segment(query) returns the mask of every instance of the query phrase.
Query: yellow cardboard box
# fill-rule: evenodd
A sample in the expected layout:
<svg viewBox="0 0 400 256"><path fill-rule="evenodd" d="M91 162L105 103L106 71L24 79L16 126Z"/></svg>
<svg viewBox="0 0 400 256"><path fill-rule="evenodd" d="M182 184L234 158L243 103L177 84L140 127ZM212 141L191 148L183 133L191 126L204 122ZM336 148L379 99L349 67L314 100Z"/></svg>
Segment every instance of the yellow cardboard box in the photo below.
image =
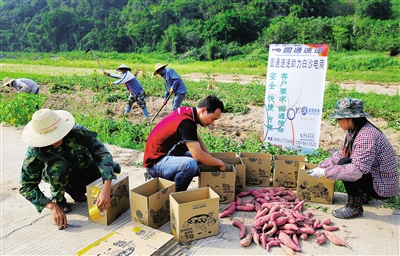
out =
<svg viewBox="0 0 400 256"><path fill-rule="evenodd" d="M271 165L271 155L268 153L259 153L241 152L239 156L242 160L246 167L246 186L258 186L269 187L271 183L270 181Z"/></svg>
<svg viewBox="0 0 400 256"><path fill-rule="evenodd" d="M210 188L206 187L196 189L172 193L170 195L170 223L171 231L175 238L179 242L185 242L199 239L212 236L217 235L219 231L219 195Z"/></svg>
<svg viewBox="0 0 400 256"><path fill-rule="evenodd" d="M205 187L209 187L213 189L220 197L219 203L229 203L235 201L235 191L236 171L235 167L230 164L226 164L226 171L220 171L217 167L211 166L199 165L199 172L200 172L198 180L198 187L200 188Z"/></svg>
<svg viewBox="0 0 400 256"><path fill-rule="evenodd" d="M313 164L301 162L300 167L298 171L297 190L296 195L300 200L329 204L333 203L334 194L335 180L330 180L325 177L315 178L307 174L307 170L312 169L318 167L318 164Z"/></svg>
<svg viewBox="0 0 400 256"><path fill-rule="evenodd" d="M129 177L124 174L119 174L116 180L112 180L111 189L111 206L108 210L104 211L104 216L97 220L93 220L89 214L89 220L103 225L109 225L124 212L129 209ZM96 205L98 195L103 187L103 182L101 177L95 181L91 183L86 186L87 193L88 213L91 206Z"/></svg>
<svg viewBox="0 0 400 256"><path fill-rule="evenodd" d="M131 218L132 220L157 229L169 221L170 214L169 213L170 206L169 203L169 195L171 192L175 192L175 183L171 181L161 178L154 178L143 184L135 188L130 191L130 196Z"/></svg>
<svg viewBox="0 0 400 256"><path fill-rule="evenodd" d="M168 245L175 242L174 237L171 235L141 224L136 222L131 221L120 228L101 238L78 252L77 255L153 255L165 255L166 249Z"/></svg>
<svg viewBox="0 0 400 256"><path fill-rule="evenodd" d="M221 160L227 164L231 164L235 167L236 171L236 175L235 190L236 193L239 193L243 191L246 191L246 165L245 165L240 157L216 157Z"/></svg>
<svg viewBox="0 0 400 256"><path fill-rule="evenodd" d="M297 185L298 171L301 162L307 162L306 156L301 155L274 155L274 160L273 165L274 163L273 180L273 187L284 187L288 189L296 189Z"/></svg>

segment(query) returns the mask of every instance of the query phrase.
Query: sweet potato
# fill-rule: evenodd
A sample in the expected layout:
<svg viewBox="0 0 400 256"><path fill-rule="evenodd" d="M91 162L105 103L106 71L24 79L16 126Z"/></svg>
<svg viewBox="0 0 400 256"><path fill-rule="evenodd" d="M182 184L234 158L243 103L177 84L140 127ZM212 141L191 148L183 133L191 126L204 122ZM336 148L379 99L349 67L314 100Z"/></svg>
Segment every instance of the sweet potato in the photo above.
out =
<svg viewBox="0 0 400 256"><path fill-rule="evenodd" d="M232 202L221 212L223 213L220 213L219 217L222 218L226 217L234 213L234 212L236 208L236 202Z"/></svg>
<svg viewBox="0 0 400 256"><path fill-rule="evenodd" d="M242 204L240 197L236 196L236 201L235 199L236 203L236 207L237 206L243 205Z"/></svg>
<svg viewBox="0 0 400 256"><path fill-rule="evenodd" d="M284 232L280 232L278 238L282 243L291 249L295 251L300 252L301 250L299 246L295 244L291 238L286 234Z"/></svg>
<svg viewBox="0 0 400 256"><path fill-rule="evenodd" d="M254 225L257 226L261 227L270 220L270 215L264 215L266 216L262 216L258 218L254 221Z"/></svg>
<svg viewBox="0 0 400 256"><path fill-rule="evenodd" d="M300 237L303 241L307 240L308 236L308 234L304 233L303 232L300 236Z"/></svg>
<svg viewBox="0 0 400 256"><path fill-rule="evenodd" d="M321 228L322 226L323 225L327 225L331 224L331 219L327 218L328 219L324 219L321 223Z"/></svg>
<svg viewBox="0 0 400 256"><path fill-rule="evenodd" d="M252 226L251 228L251 232L253 239L253 240L257 245L261 245L259 244L260 236L260 235L255 228L255 227Z"/></svg>
<svg viewBox="0 0 400 256"><path fill-rule="evenodd" d="M295 211L301 211L303 206L305 202L305 200L303 200L299 202L293 209Z"/></svg>
<svg viewBox="0 0 400 256"><path fill-rule="evenodd" d="M315 242L319 245L320 245L326 242L326 237L324 233L323 232L319 235L318 235Z"/></svg>
<svg viewBox="0 0 400 256"><path fill-rule="evenodd" d="M265 233L261 233L260 238L261 243L263 248L266 249L267 243L267 239Z"/></svg>
<svg viewBox="0 0 400 256"><path fill-rule="evenodd" d="M246 247L250 245L253 239L252 234L250 233L246 235L246 237L240 240L240 244L242 247Z"/></svg>
<svg viewBox="0 0 400 256"><path fill-rule="evenodd" d="M273 246L278 246L282 243L278 240L276 239L269 241L267 244L265 249L269 252L270 248Z"/></svg>
<svg viewBox="0 0 400 256"><path fill-rule="evenodd" d="M298 246L300 247L300 245L296 234L293 234L292 237L293 242Z"/></svg>
<svg viewBox="0 0 400 256"><path fill-rule="evenodd" d="M305 233L309 235L311 235L315 233L315 230L313 228L307 227L301 227L298 229L298 233L300 233L298 234Z"/></svg>
<svg viewBox="0 0 400 256"><path fill-rule="evenodd" d="M247 190L249 191L243 191L237 194L236 197L240 197L238 198L244 197L252 193L252 190Z"/></svg>
<svg viewBox="0 0 400 256"><path fill-rule="evenodd" d="M275 220L277 226L281 226L287 223L288 219L287 217L279 217L275 219ZM290 223L293 224L295 223Z"/></svg>
<svg viewBox="0 0 400 256"><path fill-rule="evenodd" d="M236 210L241 211L254 211L255 209L255 205L249 203L245 203L247 204L240 206L236 206Z"/></svg>
<svg viewBox="0 0 400 256"><path fill-rule="evenodd" d="M296 227L298 226L294 224L286 224L279 226L279 229L289 230L293 230L296 231L300 228Z"/></svg>
<svg viewBox="0 0 400 256"><path fill-rule="evenodd" d="M337 226L330 226L323 224L322 226L324 230L331 231L335 231L339 229Z"/></svg>
<svg viewBox="0 0 400 256"><path fill-rule="evenodd" d="M315 221L313 225L313 228L316 229L320 228L320 224L321 222L319 219Z"/></svg>
<svg viewBox="0 0 400 256"><path fill-rule="evenodd" d="M281 243L280 245L283 250L286 254L288 256L292 256L294 255L294 251L292 249L285 245Z"/></svg>
<svg viewBox="0 0 400 256"><path fill-rule="evenodd" d="M234 221L232 224L234 225L232 226L238 227L240 230L240 236L239 234L240 239L244 238L246 235L247 231L246 227L243 222L238 221Z"/></svg>
<svg viewBox="0 0 400 256"><path fill-rule="evenodd" d="M352 248L344 241L338 237L333 233L329 231L326 231L325 234L329 241L335 245L340 246L345 246L349 248L350 249Z"/></svg>

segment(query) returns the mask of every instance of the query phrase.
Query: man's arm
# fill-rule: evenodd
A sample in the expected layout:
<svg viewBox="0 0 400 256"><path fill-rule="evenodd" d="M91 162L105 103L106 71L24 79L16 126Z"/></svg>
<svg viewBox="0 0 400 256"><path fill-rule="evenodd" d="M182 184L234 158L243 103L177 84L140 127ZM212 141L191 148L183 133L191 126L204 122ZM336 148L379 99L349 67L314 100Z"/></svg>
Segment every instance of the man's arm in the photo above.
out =
<svg viewBox="0 0 400 256"><path fill-rule="evenodd" d="M206 152L206 153L210 155L209 151L208 151L207 147L202 139L199 135L197 135L200 146L202 150Z"/></svg>
<svg viewBox="0 0 400 256"><path fill-rule="evenodd" d="M206 151L203 150L199 141L187 141L186 144L193 158L198 162L204 165L210 166L214 166L218 167L221 171L225 171L226 169L225 163L221 160L213 157Z"/></svg>

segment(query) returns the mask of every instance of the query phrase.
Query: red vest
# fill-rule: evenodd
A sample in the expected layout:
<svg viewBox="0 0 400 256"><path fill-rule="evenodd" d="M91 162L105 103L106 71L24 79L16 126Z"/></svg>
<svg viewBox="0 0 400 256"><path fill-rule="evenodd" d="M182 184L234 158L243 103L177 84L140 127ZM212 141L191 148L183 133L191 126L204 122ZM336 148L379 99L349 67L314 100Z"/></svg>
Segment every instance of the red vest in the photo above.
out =
<svg viewBox="0 0 400 256"><path fill-rule="evenodd" d="M184 143L181 143L181 139L177 131L179 124L184 120L189 119L195 122L195 120L193 108L185 106L177 109L168 115L157 124L150 133L148 138L147 138L144 155L144 159L143 163L145 168L150 168L156 164L159 160L161 158L167 155L182 156L189 150Z"/></svg>

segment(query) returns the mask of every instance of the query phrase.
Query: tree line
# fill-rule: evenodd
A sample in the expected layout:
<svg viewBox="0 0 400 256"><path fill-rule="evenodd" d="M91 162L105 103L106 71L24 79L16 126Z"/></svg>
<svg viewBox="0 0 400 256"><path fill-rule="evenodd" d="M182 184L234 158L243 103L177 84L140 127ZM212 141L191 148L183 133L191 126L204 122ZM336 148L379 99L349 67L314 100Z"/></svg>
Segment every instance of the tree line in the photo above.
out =
<svg viewBox="0 0 400 256"><path fill-rule="evenodd" d="M23 51L28 52L53 52L83 50L90 48L107 52L135 52L142 53L158 51L166 52L183 57L205 60L236 58L245 55L256 58L267 53L269 44L300 43L329 43L332 50L343 51L350 50L387 51L394 55L398 54L400 49L398 36L400 33L399 0L106 0L8 0L0 2L0 46L2 51L7 52Z"/></svg>

